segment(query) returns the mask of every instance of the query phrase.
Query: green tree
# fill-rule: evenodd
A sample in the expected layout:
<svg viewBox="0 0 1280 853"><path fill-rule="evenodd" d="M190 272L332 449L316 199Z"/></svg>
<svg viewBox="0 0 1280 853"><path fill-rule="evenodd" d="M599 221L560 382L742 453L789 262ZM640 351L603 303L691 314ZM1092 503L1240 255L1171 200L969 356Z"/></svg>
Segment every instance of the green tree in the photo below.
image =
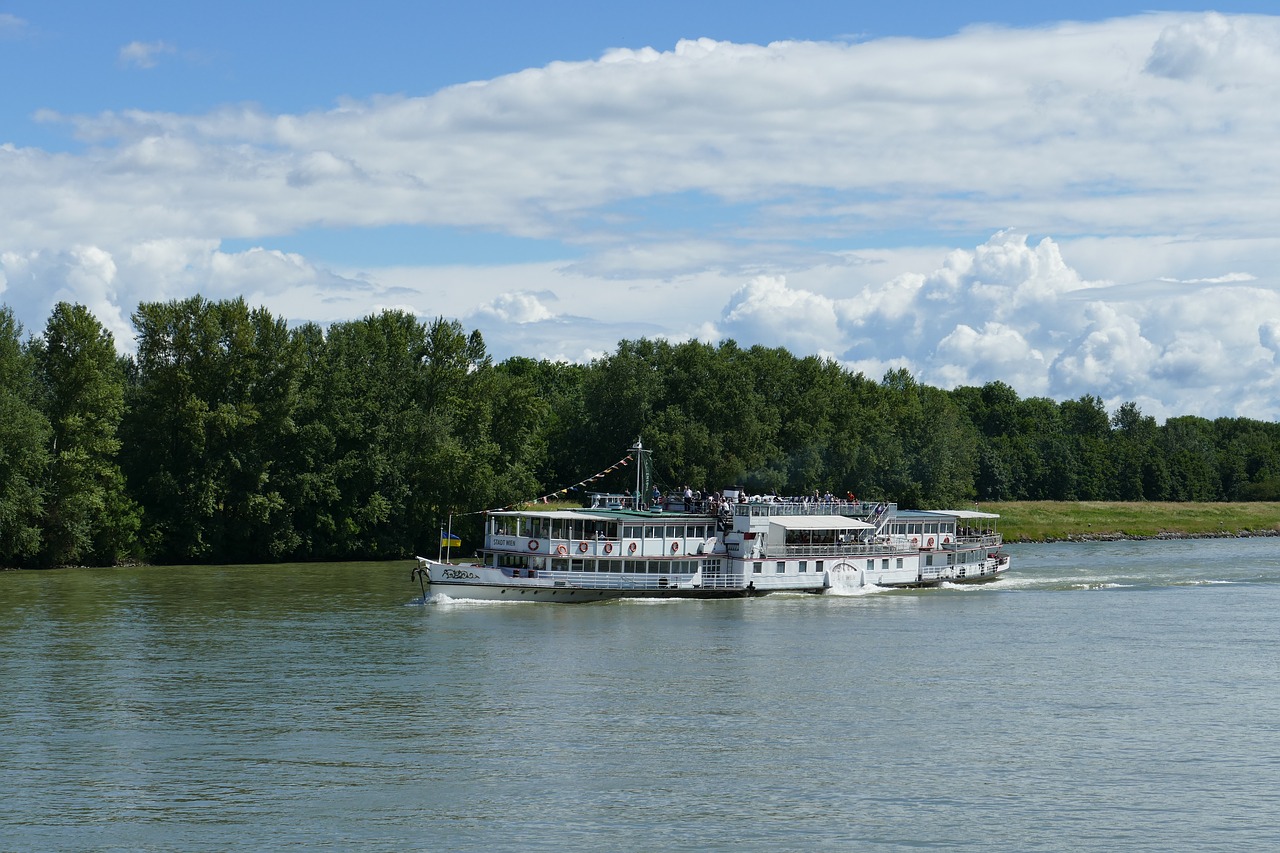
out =
<svg viewBox="0 0 1280 853"><path fill-rule="evenodd" d="M124 467L133 493L145 509L143 535L148 551L158 562L227 561L280 558L296 550L299 540L290 521L292 509L284 499L286 475L277 469L276 454L294 431L298 358L285 324L262 309L250 310L242 299L211 302L197 296L187 300L142 304L133 316L139 343L129 410L121 429L127 445Z"/></svg>
<svg viewBox="0 0 1280 853"><path fill-rule="evenodd" d="M111 335L85 307L61 302L54 308L43 336L32 343L36 369L44 390L44 408L51 426L46 496L43 521L44 532L43 563L53 565L84 563L109 566L134 553L140 520L139 508L125 493L124 477L116 458L121 446L118 432L124 409L124 375Z"/></svg>
<svg viewBox="0 0 1280 853"><path fill-rule="evenodd" d="M21 328L8 307L0 307L0 559L11 565L30 562L39 551L41 540L40 523L43 511L44 492L42 483L48 459L49 423L37 406L32 355L20 342Z"/></svg>

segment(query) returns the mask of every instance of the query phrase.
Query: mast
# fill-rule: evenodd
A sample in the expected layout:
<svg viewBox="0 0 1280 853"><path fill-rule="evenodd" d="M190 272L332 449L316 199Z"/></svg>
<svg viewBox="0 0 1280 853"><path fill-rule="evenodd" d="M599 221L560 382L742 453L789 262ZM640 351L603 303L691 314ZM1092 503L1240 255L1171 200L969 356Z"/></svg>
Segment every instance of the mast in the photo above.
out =
<svg viewBox="0 0 1280 853"><path fill-rule="evenodd" d="M644 449L641 438L637 437L634 446L629 450L635 455L637 463L636 470L636 487L633 500L637 509L640 507L641 501L647 501L649 492L652 487L652 463L651 459L652 451Z"/></svg>

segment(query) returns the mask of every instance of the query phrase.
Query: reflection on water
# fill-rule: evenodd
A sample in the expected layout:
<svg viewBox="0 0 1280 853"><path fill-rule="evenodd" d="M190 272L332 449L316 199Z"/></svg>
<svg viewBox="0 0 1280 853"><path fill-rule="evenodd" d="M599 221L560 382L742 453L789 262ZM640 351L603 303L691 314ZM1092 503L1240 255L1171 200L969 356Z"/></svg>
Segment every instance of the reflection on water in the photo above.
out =
<svg viewBox="0 0 1280 853"><path fill-rule="evenodd" d="M571 606L414 601L407 563L91 570L0 575L0 849L146 850L305 847L339 849L794 849L1149 850L1262 849L1271 825L1269 796L1280 780L1280 681L1275 614L1280 603L1280 551L1273 539L1011 546L1015 570L994 584L929 590L721 601L627 601Z"/></svg>

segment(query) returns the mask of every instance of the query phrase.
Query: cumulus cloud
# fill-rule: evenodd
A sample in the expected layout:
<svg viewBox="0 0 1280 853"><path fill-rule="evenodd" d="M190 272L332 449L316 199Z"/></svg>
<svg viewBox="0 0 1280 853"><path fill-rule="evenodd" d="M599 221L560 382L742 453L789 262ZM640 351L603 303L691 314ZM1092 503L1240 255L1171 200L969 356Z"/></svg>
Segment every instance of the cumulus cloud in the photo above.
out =
<svg viewBox="0 0 1280 853"><path fill-rule="evenodd" d="M118 59L121 65L143 69L149 69L156 66L160 56L173 54L177 51L173 45L165 41L147 42L133 41L121 48L118 54Z"/></svg>
<svg viewBox="0 0 1280 853"><path fill-rule="evenodd" d="M813 352L838 346L842 338L833 300L817 294L789 288L784 277L759 276L734 293L723 313L722 324L728 335L746 341L769 341L772 345L787 347L800 352Z"/></svg>
<svg viewBox="0 0 1280 853"><path fill-rule="evenodd" d="M1025 235L1005 230L974 249L949 252L934 272L903 275L882 284L863 285L841 298L825 298L777 278L760 278L742 285L726 303L716 334L792 347L802 352L828 351L851 368L878 377L880 368L904 366L922 380L945 388L1004 380L1024 394L1066 399L1096 393L1114 407L1127 400L1138 400L1154 415L1240 413L1247 404L1251 416L1275 417L1280 404L1257 405L1276 382L1275 363L1280 332L1280 293L1228 275L1210 285L1188 289L1176 283L1161 283L1143 299L1117 298L1108 282L1085 281L1065 262L1059 246L1047 237L1030 246Z"/></svg>
<svg viewBox="0 0 1280 853"><path fill-rule="evenodd" d="M1180 80L1198 79L1216 85L1233 85L1258 77L1275 77L1280 71L1280 24L1273 20L1249 17L1228 17L1214 12L1200 17L1168 25L1161 33L1154 45L1144 69L1154 75Z"/></svg>
<svg viewBox="0 0 1280 853"><path fill-rule="evenodd" d="M476 312L477 316L487 317L495 321L522 325L549 320L554 317L554 313L543 304L543 299L554 299L554 295L546 293L540 294L518 292L502 294L495 299L479 307Z"/></svg>

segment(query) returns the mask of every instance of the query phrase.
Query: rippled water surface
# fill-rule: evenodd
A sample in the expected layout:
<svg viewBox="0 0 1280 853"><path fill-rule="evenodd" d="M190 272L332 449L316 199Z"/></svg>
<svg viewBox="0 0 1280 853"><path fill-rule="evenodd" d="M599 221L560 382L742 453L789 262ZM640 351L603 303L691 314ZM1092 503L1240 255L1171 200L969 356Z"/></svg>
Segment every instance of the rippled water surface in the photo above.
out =
<svg viewBox="0 0 1280 853"><path fill-rule="evenodd" d="M590 605L415 603L408 563L91 570L0 574L0 850L224 850L228 849L515 850L1262 850L1280 846L1280 540L1256 539L1014 546L1014 573L989 586L834 597L780 596L735 601L617 602Z"/></svg>

